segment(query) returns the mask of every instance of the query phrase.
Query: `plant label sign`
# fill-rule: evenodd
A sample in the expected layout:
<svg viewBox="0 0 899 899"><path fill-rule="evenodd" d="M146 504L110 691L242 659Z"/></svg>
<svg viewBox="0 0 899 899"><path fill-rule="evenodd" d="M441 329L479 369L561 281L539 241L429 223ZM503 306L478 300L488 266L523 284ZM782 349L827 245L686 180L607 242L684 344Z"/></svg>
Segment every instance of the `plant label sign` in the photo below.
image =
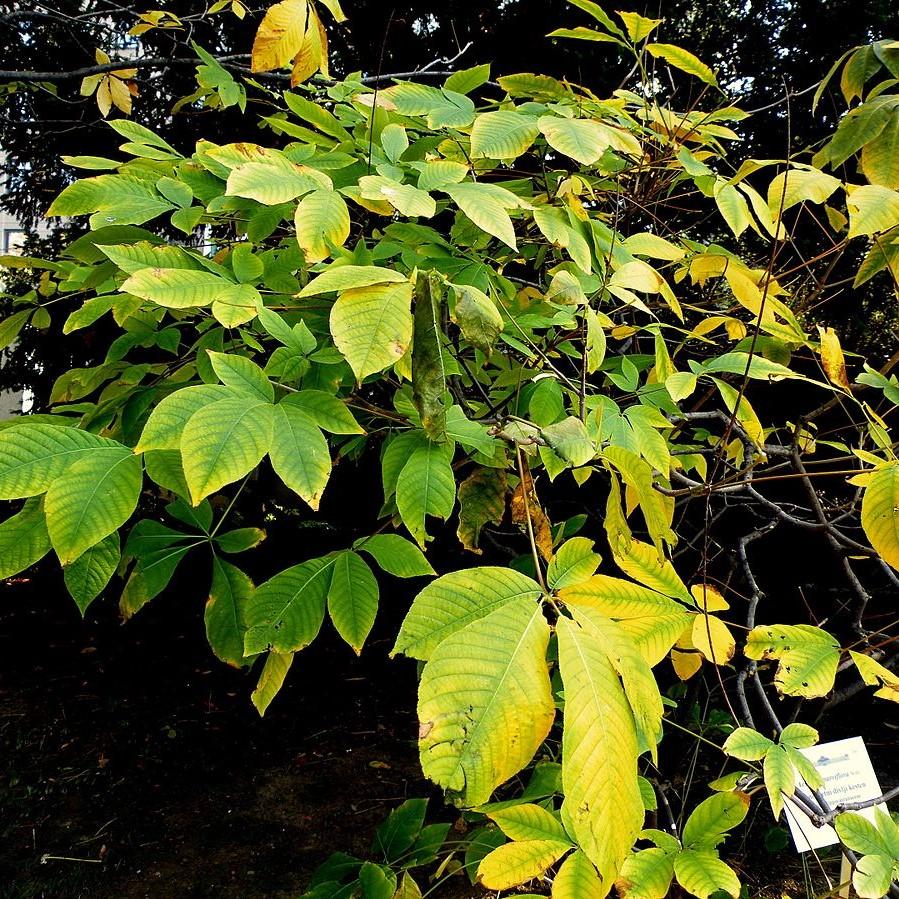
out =
<svg viewBox="0 0 899 899"><path fill-rule="evenodd" d="M860 736L822 744L799 750L814 764L825 782L821 793L832 807L842 803L865 801L878 797L882 792L863 740ZM785 799L785 812L794 843L798 852L805 852L839 843L836 831L829 825L816 827L803 812L790 799ZM860 810L860 814L873 821L874 807Z"/></svg>

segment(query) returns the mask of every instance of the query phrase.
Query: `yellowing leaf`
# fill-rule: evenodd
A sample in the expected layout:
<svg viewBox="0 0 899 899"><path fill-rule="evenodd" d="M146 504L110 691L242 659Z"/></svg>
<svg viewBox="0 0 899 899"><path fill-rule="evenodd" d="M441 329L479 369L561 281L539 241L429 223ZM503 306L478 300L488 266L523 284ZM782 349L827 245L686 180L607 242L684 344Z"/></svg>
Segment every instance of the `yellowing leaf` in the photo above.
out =
<svg viewBox="0 0 899 899"><path fill-rule="evenodd" d="M688 51L674 45L659 43L653 43L646 46L646 51L654 57L663 59L670 65L712 86L717 86L717 80L711 69L694 55Z"/></svg>
<svg viewBox="0 0 899 899"><path fill-rule="evenodd" d="M825 328L819 325L818 329L821 345L820 351L823 368L830 382L848 391L850 387L847 375L845 361L839 339L834 329L829 327Z"/></svg>
<svg viewBox="0 0 899 899"><path fill-rule="evenodd" d="M537 121L534 117L520 114L511 110L499 110L478 115L472 127L471 138L471 155L473 159L485 158L513 160L523 153L531 146L539 131Z"/></svg>
<svg viewBox="0 0 899 899"><path fill-rule="evenodd" d="M565 691L564 727L562 741L562 773L564 792L563 821L589 860L596 866L603 881L610 884L614 881L642 826L644 810L637 779L637 733L629 704L614 668L599 643L569 618L561 617L557 622L560 668Z"/></svg>
<svg viewBox="0 0 899 899"><path fill-rule="evenodd" d="M556 116L542 116L538 121L538 126L550 146L555 150L585 165L592 165L601 157L611 142L608 133L609 129L600 123L589 119L569 119Z"/></svg>
<svg viewBox="0 0 899 899"><path fill-rule="evenodd" d="M296 237L308 263L319 262L331 256L332 246L340 247L345 243L350 231L350 217L344 200L338 193L328 190L315 190L310 193L299 203L295 215Z"/></svg>
<svg viewBox="0 0 899 899"><path fill-rule="evenodd" d="M518 885L541 875L571 848L571 844L562 840L527 840L503 845L494 850L482 860L478 868L477 877L481 885L489 889L499 890Z"/></svg>
<svg viewBox="0 0 899 899"><path fill-rule="evenodd" d="M871 544L884 561L899 571L899 463L891 463L872 472L865 489L861 510L861 521L862 527Z"/></svg>
<svg viewBox="0 0 899 899"><path fill-rule="evenodd" d="M260 716L264 716L268 707L282 687L291 666L295 653L281 653L272 651L268 654L257 684L251 695L251 699Z"/></svg>
<svg viewBox="0 0 899 899"><path fill-rule="evenodd" d="M899 676L895 673L869 656L858 652L850 651L850 655L865 683L870 686L876 686L880 688L873 694L877 697L899 703Z"/></svg>
<svg viewBox="0 0 899 899"><path fill-rule="evenodd" d="M865 185L853 189L847 198L850 225L847 237L869 236L888 230L899 223L899 192L880 185Z"/></svg>
<svg viewBox="0 0 899 899"><path fill-rule="evenodd" d="M411 309L412 285L405 281L397 284L374 285L343 291L330 311L330 329L336 345L346 358L359 383L368 375L382 370L395 363L404 355L412 340L413 320Z"/></svg>
<svg viewBox="0 0 899 899"><path fill-rule="evenodd" d="M251 56L251 71L256 72L264 72L279 68L287 64L297 53L302 45L305 33L308 8L306 0L281 0L268 9L255 36Z"/></svg>
<svg viewBox="0 0 899 899"><path fill-rule="evenodd" d="M512 601L449 636L436 647L423 671L419 689L420 755L424 773L469 806L488 802L495 788L519 772L529 762L549 732L555 713L545 655L549 639L549 628L539 605L527 597Z"/></svg>
<svg viewBox="0 0 899 899"><path fill-rule="evenodd" d="M602 885L595 868L582 851L578 850L569 855L559 868L553 880L552 891L552 899L601 899L609 891Z"/></svg>
<svg viewBox="0 0 899 899"><path fill-rule="evenodd" d="M729 604L717 588L709 584L695 584L690 587L690 592L694 599L698 608L703 612L715 612L729 609Z"/></svg>
<svg viewBox="0 0 899 899"><path fill-rule="evenodd" d="M748 635L745 651L747 657L754 660L774 659L779 662L775 677L775 685L782 694L813 698L824 696L832 689L840 654L839 644L830 634L816 627L808 625L773 625L756 627Z"/></svg>
<svg viewBox="0 0 899 899"><path fill-rule="evenodd" d="M734 638L727 626L717 616L700 614L695 617L692 630L691 639L693 645L709 661L718 666L724 665L733 657L736 646Z"/></svg>

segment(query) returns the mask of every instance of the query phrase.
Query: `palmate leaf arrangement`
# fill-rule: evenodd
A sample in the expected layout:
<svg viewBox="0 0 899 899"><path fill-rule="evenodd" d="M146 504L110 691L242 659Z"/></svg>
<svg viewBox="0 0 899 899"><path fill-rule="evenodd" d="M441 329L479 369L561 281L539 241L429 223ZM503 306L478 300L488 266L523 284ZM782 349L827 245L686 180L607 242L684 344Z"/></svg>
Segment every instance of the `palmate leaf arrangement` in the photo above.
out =
<svg viewBox="0 0 899 899"><path fill-rule="evenodd" d="M14 503L0 529L0 577L17 575L52 551L81 612L121 574L121 611L130 617L164 590L185 558L212 549L205 632L222 661L259 670L253 701L262 714L287 677L294 655L316 639L326 615L351 648L361 652L379 609L375 565L389 578L434 578L416 596L392 651L422 662L418 707L423 772L482 825L464 855L467 872L495 891L543 877L557 899L621 895L661 899L675 880L692 895L740 894L739 877L718 855L719 844L750 808L746 786L759 771L777 816L787 795L839 829L861 896L883 896L898 873L899 837L887 813L870 821L822 803L819 775L799 750L818 741L809 725L755 724L741 685L775 662L774 685L785 696L815 698L831 691L843 651L837 637L809 624L755 624L761 593L755 586L741 643L721 616L731 604L702 571L684 580L672 562L675 510L732 491L767 503L775 524L796 517L761 495L764 471L800 471L818 447L854 469L867 545L850 539L825 516L812 523L846 560L850 549L869 567L899 567L899 467L883 413L899 400L899 384L869 366L851 386L837 335L829 328L808 335L795 310L800 289L791 234L799 216L814 216L830 247L861 253L856 283L899 276L899 45L884 41L852 52L834 67L852 111L812 160L725 162L740 110L722 105L714 73L686 50L652 40L659 23L628 12L611 18L589 0L571 0L592 22L553 33L632 53L642 87L606 96L538 73L491 80L486 64L455 73L441 86L406 81L376 90L358 76L304 83L328 56L312 7L292 0L270 9L256 42L262 70L292 63L298 89L269 97L286 107L262 120L280 148L201 141L189 157L137 123L115 120L128 162L72 156L71 165L93 171L64 189L48 213L89 217L90 228L55 261L4 259L43 272L38 289L16 299L21 308L0 326L6 341L60 303L68 334L111 315L121 331L101 365L64 374L54 388L55 413L5 421L0 432L0 498ZM258 527L228 528L237 495L267 466L314 514L336 464L379 453L384 492L381 528L319 558L301 558L257 585L231 560L265 537ZM669 658L683 680L708 664L737 688L743 721L722 749L743 764L687 815L686 825L643 829L658 803L649 780L666 725L666 706L653 670ZM419 803L405 806L380 835L385 864L339 864L315 882L314 896L419 894L408 875L398 889L394 868L411 867L413 834L439 846L447 830L423 828ZM461 545L474 555L484 534L510 521L525 552L509 566L465 567L437 577L425 555L432 536L453 517ZM814 413L763 422L752 405L791 384L817 409L843 409L856 431L816 443ZM899 679L871 653L860 606L850 640L856 669L888 701L899 698ZM685 110L662 105L661 67L670 67L698 99ZM199 74L206 95L238 96L224 68L210 81L210 58ZM581 497L589 515L547 517L559 490ZM603 564L588 533L603 531L613 564ZM181 244L157 236L157 223L183 231ZM494 793L527 770L528 788ZM308 30L284 31L301 6ZM133 523L138 506L155 512Z"/></svg>

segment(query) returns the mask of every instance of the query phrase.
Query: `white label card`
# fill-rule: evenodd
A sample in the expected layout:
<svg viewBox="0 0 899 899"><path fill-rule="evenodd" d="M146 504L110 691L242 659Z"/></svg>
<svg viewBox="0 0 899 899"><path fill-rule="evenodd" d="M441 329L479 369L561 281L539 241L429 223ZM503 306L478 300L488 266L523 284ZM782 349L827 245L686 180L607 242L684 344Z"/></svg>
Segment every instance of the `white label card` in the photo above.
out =
<svg viewBox="0 0 899 899"><path fill-rule="evenodd" d="M862 737L854 737L798 750L814 764L824 780L824 788L820 791L832 808L843 803L865 801L879 797L882 792ZM785 797L784 810L797 852L804 852L825 847L839 842L836 832L832 826L816 827L804 812L789 799ZM874 821L874 807L857 812L865 817Z"/></svg>

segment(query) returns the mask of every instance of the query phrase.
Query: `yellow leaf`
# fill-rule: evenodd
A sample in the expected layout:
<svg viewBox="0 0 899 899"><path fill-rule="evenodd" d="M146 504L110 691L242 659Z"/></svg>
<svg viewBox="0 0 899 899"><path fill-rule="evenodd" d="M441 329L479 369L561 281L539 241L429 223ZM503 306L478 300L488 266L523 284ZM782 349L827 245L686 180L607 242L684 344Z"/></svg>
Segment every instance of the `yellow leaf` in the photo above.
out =
<svg viewBox="0 0 899 899"><path fill-rule="evenodd" d="M266 13L255 36L251 56L251 71L256 72L263 72L282 67L296 55L302 45L305 33L308 9L307 0L282 0L270 8Z"/></svg>
<svg viewBox="0 0 899 899"><path fill-rule="evenodd" d="M866 685L881 687L873 694L877 697L899 703L899 676L869 656L850 650L850 655Z"/></svg>
<svg viewBox="0 0 899 899"><path fill-rule="evenodd" d="M699 609L704 612L712 612L721 611L729 609L729 604L717 588L708 584L695 584L690 587L690 591Z"/></svg>
<svg viewBox="0 0 899 899"><path fill-rule="evenodd" d="M688 680L700 670L702 663L702 657L692 644L692 623L677 642L671 652L672 665L678 677L684 681Z"/></svg>
<svg viewBox="0 0 899 899"><path fill-rule="evenodd" d="M109 78L109 84L110 94L113 104L126 115L131 113L132 107L132 96L128 86L125 82L113 76Z"/></svg>
<svg viewBox="0 0 899 899"><path fill-rule="evenodd" d="M862 528L872 545L884 561L899 571L899 463L894 462L875 471L871 476L866 488L862 502L861 515Z"/></svg>
<svg viewBox="0 0 899 899"><path fill-rule="evenodd" d="M733 657L736 646L734 638L727 626L717 617L710 615L697 615L694 620L691 637L693 645L709 661L716 665L724 665Z"/></svg>
<svg viewBox="0 0 899 899"><path fill-rule="evenodd" d="M838 336L832 327L822 328L819 324L818 329L821 344L820 351L823 368L831 383L848 391L850 387L847 376L845 361Z"/></svg>
<svg viewBox="0 0 899 899"><path fill-rule="evenodd" d="M108 76L101 79L97 88L96 97L98 106L104 118L107 117L112 108L113 100L110 87L110 79Z"/></svg>
<svg viewBox="0 0 899 899"><path fill-rule="evenodd" d="M508 843L494 850L483 859L478 869L478 879L481 884L489 889L499 890L518 885L541 875L572 847L569 843L559 840L527 840Z"/></svg>

